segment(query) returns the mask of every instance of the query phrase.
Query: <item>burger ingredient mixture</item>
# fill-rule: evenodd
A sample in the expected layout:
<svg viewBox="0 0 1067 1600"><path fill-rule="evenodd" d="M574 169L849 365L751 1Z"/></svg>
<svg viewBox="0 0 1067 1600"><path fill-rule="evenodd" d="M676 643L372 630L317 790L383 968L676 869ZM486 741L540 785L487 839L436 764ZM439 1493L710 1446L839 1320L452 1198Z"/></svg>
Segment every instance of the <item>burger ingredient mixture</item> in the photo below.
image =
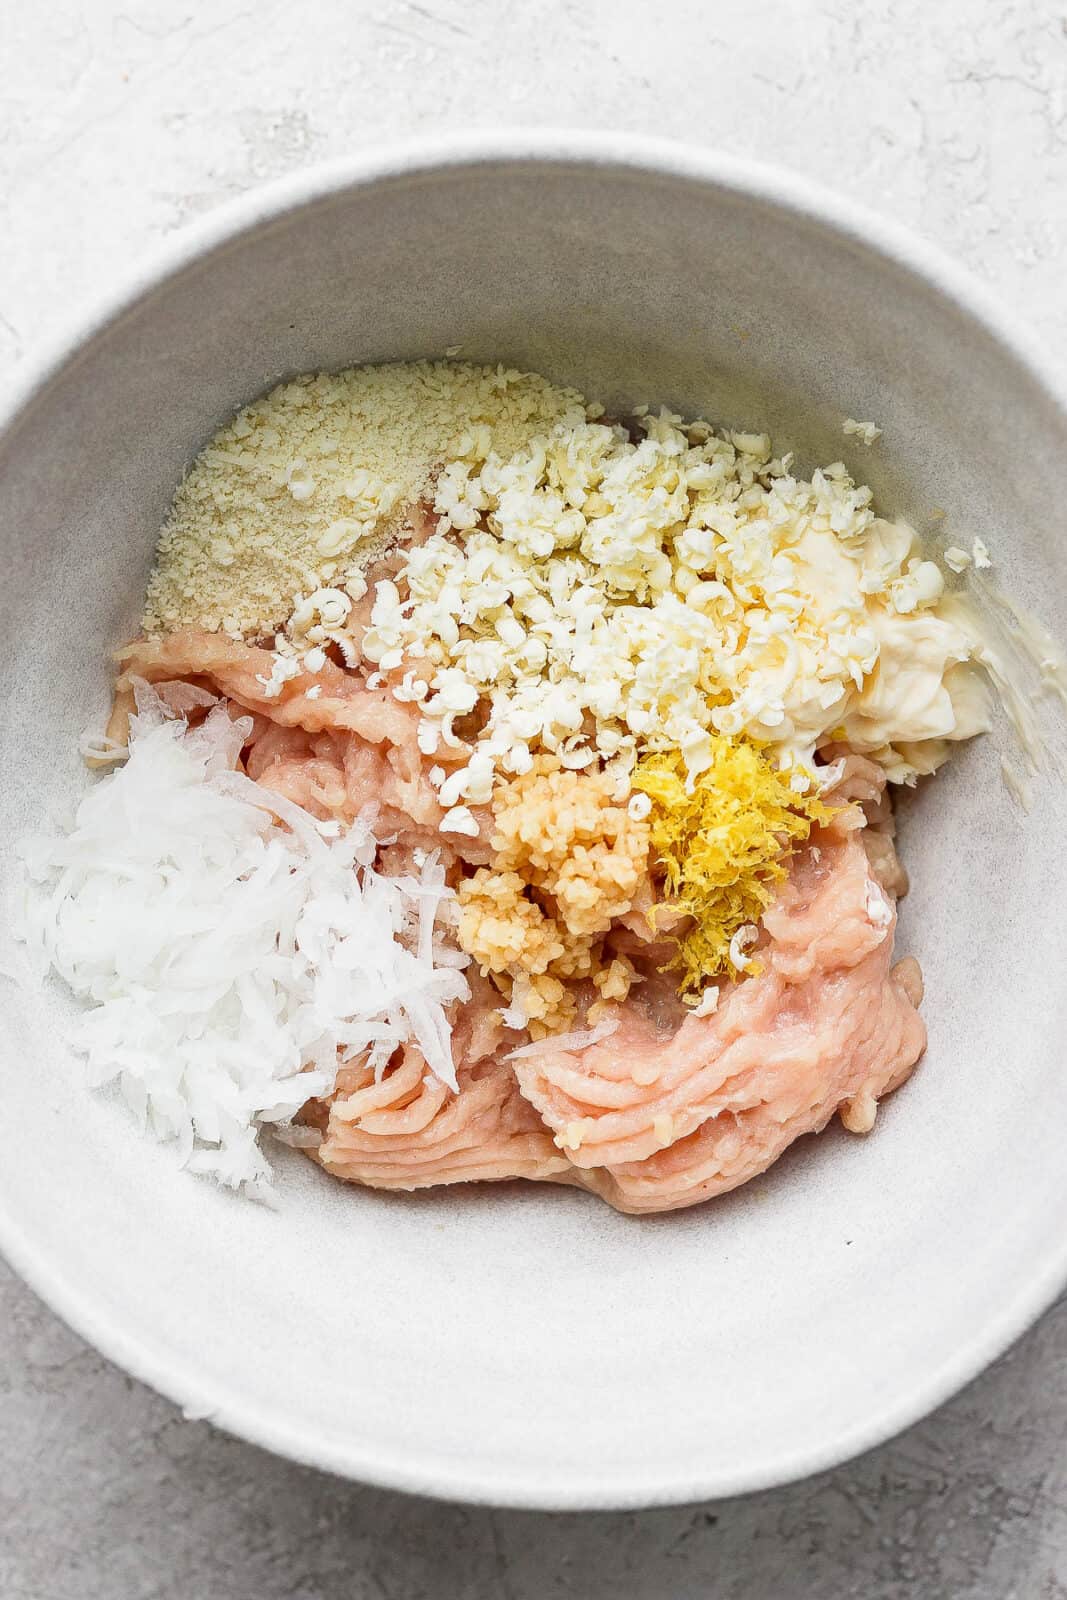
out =
<svg viewBox="0 0 1067 1600"><path fill-rule="evenodd" d="M914 783L987 723L975 640L952 608L944 573L904 523L883 521L840 461L802 478L766 437L642 410L620 421L537 375L443 363L419 363L299 379L245 408L203 451L176 495L149 586L142 636L120 652L113 713L91 759L113 767L82 800L71 833L25 846L30 882L23 932L42 972L51 966L86 1004L75 1038L97 1083L113 1078L154 1135L175 1139L185 1161L235 1187L270 1181L259 1133L267 1126L346 1180L388 1188L519 1177L580 1184L626 1212L687 1206L742 1183L837 1113L853 1132L870 1130L879 1100L907 1077L924 1049L919 968L893 958L896 904L907 883L894 851L890 786Z"/></svg>

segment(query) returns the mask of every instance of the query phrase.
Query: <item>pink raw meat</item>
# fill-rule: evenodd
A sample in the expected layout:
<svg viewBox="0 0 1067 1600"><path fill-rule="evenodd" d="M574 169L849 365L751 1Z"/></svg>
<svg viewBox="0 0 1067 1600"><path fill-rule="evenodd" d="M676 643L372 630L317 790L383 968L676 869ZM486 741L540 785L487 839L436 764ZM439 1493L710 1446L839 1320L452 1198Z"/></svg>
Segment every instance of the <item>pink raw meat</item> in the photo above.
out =
<svg viewBox="0 0 1067 1600"><path fill-rule="evenodd" d="M692 1205L741 1184L766 1168L796 1137L822 1129L836 1111L857 1132L871 1127L878 1099L905 1080L925 1046L919 970L913 960L892 965L896 896L907 887L893 847L884 773L870 760L831 750L841 760L828 799L844 809L797 854L779 897L766 914L757 951L761 974L723 988L718 1011L702 1019L685 1012L661 968L672 952L666 924L651 941L645 913L653 898L649 886L611 933L611 947L629 954L645 977L614 1010L615 1033L578 1052L546 1041L533 1053L508 1060L516 1038L501 1026L502 998L488 982L471 972L472 1000L455 1009L453 1041L460 1091L453 1095L429 1075L421 1055L409 1045L389 1064L379 1082L362 1062L344 1064L331 1102L309 1104L304 1118L324 1135L315 1157L338 1177L382 1188L405 1189L466 1180L524 1177L582 1184L625 1212L656 1212ZM416 848L436 847L454 879L460 864L487 860L491 813L476 808L480 838L439 834L442 813L416 740L418 711L330 661L317 673L300 672L274 696L265 693L274 656L214 634L188 632L126 648L119 686L119 715L129 709L131 678L146 678L187 696L210 687L255 720L243 760L250 775L318 816L350 821L369 802L379 806L380 828L398 836L381 853L381 870L409 871ZM467 746L432 759L464 760Z"/></svg>
<svg viewBox="0 0 1067 1600"><path fill-rule="evenodd" d="M895 911L869 872L856 810L849 808L799 856L779 898L767 913L758 953L763 974L724 988L718 1012L706 1018L687 1017L673 1033L660 1033L636 1000L616 1009L617 1032L579 1053L545 1047L513 1063L521 1089L564 1145L580 1181L626 1212L662 1211L690 1205L737 1186L762 1171L799 1135L821 1130L837 1110L859 1132L870 1128L877 1100L904 1080L925 1048L925 1028L915 1009L922 987L914 961L891 968Z"/></svg>

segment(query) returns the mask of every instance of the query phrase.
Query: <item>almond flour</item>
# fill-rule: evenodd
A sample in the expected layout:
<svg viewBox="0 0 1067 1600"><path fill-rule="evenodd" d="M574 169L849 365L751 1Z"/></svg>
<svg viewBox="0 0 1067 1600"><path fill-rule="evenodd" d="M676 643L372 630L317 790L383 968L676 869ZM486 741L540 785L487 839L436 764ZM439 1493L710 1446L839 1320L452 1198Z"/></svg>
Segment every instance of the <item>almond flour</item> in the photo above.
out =
<svg viewBox="0 0 1067 1600"><path fill-rule="evenodd" d="M290 380L241 410L202 450L180 486L159 541L156 564L148 586L143 624L149 636L195 626L249 640L264 638L284 624L302 597L325 586L343 587L392 541L409 503L420 496L438 467L470 448L473 436L506 459L561 420L585 421L585 403L574 390L557 388L538 374L446 362L420 362L353 369Z"/></svg>

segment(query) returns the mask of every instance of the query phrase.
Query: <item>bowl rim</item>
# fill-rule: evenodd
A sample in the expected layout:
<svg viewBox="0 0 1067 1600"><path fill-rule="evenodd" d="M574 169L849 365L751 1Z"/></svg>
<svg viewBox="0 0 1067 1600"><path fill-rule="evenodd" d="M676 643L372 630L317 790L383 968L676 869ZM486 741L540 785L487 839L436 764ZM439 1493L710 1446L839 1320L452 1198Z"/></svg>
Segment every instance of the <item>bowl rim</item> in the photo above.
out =
<svg viewBox="0 0 1067 1600"><path fill-rule="evenodd" d="M973 275L921 235L794 172L658 136L562 128L486 128L384 144L317 164L225 202L137 258L117 285L74 313L18 368L0 413L0 438L14 431L48 389L89 345L166 281L245 234L345 190L463 170L529 163L562 167L582 167L710 186L821 226L916 277L983 328L1045 393L1067 422L1067 380L1049 360L1037 338ZM908 1390L889 1399L863 1421L742 1472L694 1463L669 1473L656 1468L607 1485L595 1469L559 1469L550 1482L529 1467L501 1472L446 1455L428 1463L358 1443L320 1441L296 1423L211 1390L195 1369L114 1325L0 1207L0 1253L44 1303L105 1357L179 1406L187 1419L206 1418L229 1433L296 1462L385 1488L470 1504L547 1511L637 1509L723 1498L774 1488L832 1468L888 1440L936 1409L1006 1351L1067 1287L1067 1233L1059 1250L1036 1262L1010 1300L990 1302L989 1318L970 1340Z"/></svg>

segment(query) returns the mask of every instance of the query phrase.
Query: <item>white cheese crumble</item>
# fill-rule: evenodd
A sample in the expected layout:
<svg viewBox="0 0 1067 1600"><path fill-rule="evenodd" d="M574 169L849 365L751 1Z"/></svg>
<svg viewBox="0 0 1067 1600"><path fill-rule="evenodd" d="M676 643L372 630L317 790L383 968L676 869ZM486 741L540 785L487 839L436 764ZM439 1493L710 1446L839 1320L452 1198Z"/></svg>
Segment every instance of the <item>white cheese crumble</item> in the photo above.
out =
<svg viewBox="0 0 1067 1600"><path fill-rule="evenodd" d="M446 812L440 824L440 832L477 837L479 832L479 826L471 811L465 805L455 805Z"/></svg>
<svg viewBox="0 0 1067 1600"><path fill-rule="evenodd" d="M892 780L909 781L944 758L944 740L970 736L978 728L954 714L958 669L972 654L966 634L937 612L945 584L937 563L922 559L913 530L874 517L870 489L855 485L839 461L799 480L762 435L728 434L663 413L641 419L646 436L635 444L621 427L569 418L506 458L493 452L485 426L470 427L436 480L437 531L407 553L400 573L378 583L362 652L405 695L413 695L412 661L426 686L418 741L424 753L461 745L453 724L484 700L490 713L478 747L496 772L521 773L541 747L577 769L600 757L626 775L643 749L680 748L691 778L711 764L712 734L745 735L775 746L784 765L807 761L831 733L883 762ZM487 768L470 765L453 782L449 796L481 803Z"/></svg>
<svg viewBox="0 0 1067 1600"><path fill-rule="evenodd" d="M749 965L748 952L758 939L758 928L753 924L744 924L734 933L729 946L729 958L732 965L739 971L746 971Z"/></svg>
<svg viewBox="0 0 1067 1600"><path fill-rule="evenodd" d="M713 1014L717 1011L720 997L720 988L716 985L708 985L703 991L698 1002L692 1009L691 1014L698 1018L704 1018Z"/></svg>
<svg viewBox="0 0 1067 1600"><path fill-rule="evenodd" d="M865 907L869 921L877 928L886 929L891 925L894 916L892 904L879 885L873 880L868 880L865 897Z"/></svg>
<svg viewBox="0 0 1067 1600"><path fill-rule="evenodd" d="M844 434L857 436L865 446L870 446L882 436L882 429L872 423L860 421L848 416L844 421L842 430Z"/></svg>
<svg viewBox="0 0 1067 1600"><path fill-rule="evenodd" d="M498 1010L496 1014L500 1017L503 1026L512 1031L525 1031L529 1020L523 1006L516 1000L509 1007Z"/></svg>
<svg viewBox="0 0 1067 1600"><path fill-rule="evenodd" d="M255 680L262 686L265 697L274 698L279 696L285 683L299 675L300 668L297 661L279 654L274 654L272 661L271 673L268 677L258 673Z"/></svg>

